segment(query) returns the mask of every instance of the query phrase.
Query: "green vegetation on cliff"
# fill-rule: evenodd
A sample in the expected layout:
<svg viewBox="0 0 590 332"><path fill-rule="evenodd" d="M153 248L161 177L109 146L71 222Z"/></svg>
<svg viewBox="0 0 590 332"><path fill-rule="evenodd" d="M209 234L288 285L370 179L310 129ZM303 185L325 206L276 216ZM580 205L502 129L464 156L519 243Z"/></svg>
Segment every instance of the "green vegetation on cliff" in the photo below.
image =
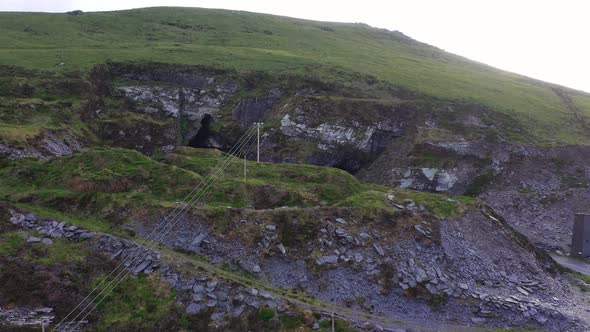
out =
<svg viewBox="0 0 590 332"><path fill-rule="evenodd" d="M416 41L400 33L374 28L361 24L320 22L246 12L191 8L165 8L161 7L76 15L37 13L0 13L0 26L4 27L0 39L0 64L66 73L78 71L85 72L94 65L110 60L123 62L136 61L146 62L150 61L234 69L240 71L260 71L277 75L294 75L366 89L378 81L439 98L467 100L486 104L498 111L514 117L528 131L535 134L542 144L563 143L589 143L585 122L590 120L590 94L559 87L561 96L554 90L556 86L497 69L448 53L436 48ZM573 110L561 97L570 96L577 110Z"/></svg>
<svg viewBox="0 0 590 332"><path fill-rule="evenodd" d="M8 201L43 216L60 218L97 231L113 231L128 220L130 210L149 212L156 208L177 206L199 183L212 172L225 155L217 150L180 147L173 153L165 156L151 158L133 150L113 148L102 148L44 161L26 159L15 161L0 169L0 200ZM445 195L423 193L363 183L348 173L339 169L307 165L262 163L248 162L247 178L243 178L243 160L234 158L197 206L204 208L209 216L223 215L228 207L235 208L252 207L258 209L273 209L283 207L303 208L320 206L327 207L349 208L358 211L358 216L371 217L396 213L396 209L387 198L388 194L394 194L396 204L403 204L403 199L409 198L423 205L439 218L450 218L460 215L464 208L476 200L465 197L451 199Z"/></svg>

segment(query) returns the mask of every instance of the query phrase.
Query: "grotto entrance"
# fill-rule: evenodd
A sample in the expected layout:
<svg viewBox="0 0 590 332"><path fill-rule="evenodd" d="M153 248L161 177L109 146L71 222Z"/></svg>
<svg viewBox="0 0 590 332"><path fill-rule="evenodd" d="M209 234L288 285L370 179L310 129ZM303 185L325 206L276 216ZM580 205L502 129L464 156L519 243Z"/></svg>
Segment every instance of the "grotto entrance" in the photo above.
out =
<svg viewBox="0 0 590 332"><path fill-rule="evenodd" d="M206 113L201 120L201 127L195 136L188 141L188 146L196 148L207 148L211 147L210 144L209 139L212 133L211 128L212 116Z"/></svg>

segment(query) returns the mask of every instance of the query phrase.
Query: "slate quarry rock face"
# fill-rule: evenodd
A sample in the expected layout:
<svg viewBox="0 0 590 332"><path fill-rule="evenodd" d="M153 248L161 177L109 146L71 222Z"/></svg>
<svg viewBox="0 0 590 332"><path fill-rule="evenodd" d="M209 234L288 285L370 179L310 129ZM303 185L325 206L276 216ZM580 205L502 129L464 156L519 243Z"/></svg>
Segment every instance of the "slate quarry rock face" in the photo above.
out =
<svg viewBox="0 0 590 332"><path fill-rule="evenodd" d="M259 89L258 85L250 87L249 78L226 72L201 69L184 69L180 67L152 65L140 66L112 64L103 75L109 78L94 82L111 97L124 101L126 112L140 113L163 122L159 133L154 122L150 122L147 128L123 127L118 123L104 125L97 131L104 139L115 145L133 148L149 154L177 144L201 147L214 147L223 149L233 144L232 139L256 122L267 121L262 142L263 156L268 160L309 162L314 164L335 166L355 172L367 163L365 159L372 158L385 149L390 139L402 135L411 118L411 111L401 108L397 110L386 105L374 104L382 113L376 123L361 123L353 119L336 121L338 110L333 111L329 118L322 116L324 106L306 102L307 98L321 97L325 92L292 87L277 81L261 82L268 87L254 96L242 95L250 89ZM311 144L316 145L308 151L298 149L283 149L279 144L286 139L294 145ZM124 81L112 87L112 81ZM319 117L310 117L311 113L319 113ZM280 126L273 125L280 121Z"/></svg>
<svg viewBox="0 0 590 332"><path fill-rule="evenodd" d="M253 122L264 122L261 139L261 157L263 161L305 163L342 168L367 181L404 188L454 194L466 194L482 198L507 217L508 221L537 244L552 250L569 251L573 217L590 197L589 148L576 146L550 147L534 147L535 137L529 137L510 117L484 105L450 100L441 100L377 84L366 90L354 89L291 77L277 77L178 65L109 63L95 67L85 84L93 88L79 88L89 100L82 117L102 144L132 148L147 154L169 151L179 145L229 149ZM47 131L23 146L0 143L0 154L10 159L29 158L47 158L74 153L90 143L87 138L60 131ZM520 135L522 142L514 141L509 134Z"/></svg>
<svg viewBox="0 0 590 332"><path fill-rule="evenodd" d="M209 230L213 221L199 218L189 218L161 240L166 245L198 252L212 262L223 263L267 281L274 287L282 289L295 289L322 301L361 308L371 308L372 312L391 316L397 319L417 319L445 321L450 317L457 322L487 326L517 326L531 324L547 330L583 330L583 322L578 320L583 309L574 305L583 296L559 276L554 262L542 251L534 249L526 239L517 233L500 217L487 207L475 208L461 218L447 221L429 217L429 213L417 204L392 197L391 204L396 204L406 217L397 217L389 221L359 223L342 211L327 216L318 209L318 222L321 226L306 243L290 243L287 248L281 243L283 228L281 224L263 222L265 211L259 209L255 216L237 215L229 221L230 226L222 236ZM137 235L150 234L152 227L162 227L157 223L151 224L143 221L137 223ZM432 310L428 298L444 299L444 310L440 312ZM243 227L251 227L260 233L251 239L239 236L244 233ZM192 241L202 238L203 234L210 234L197 250ZM265 298L264 291L252 290L250 294ZM199 292L213 285L195 286L194 291ZM412 297L422 293L421 302ZM259 307L254 301L250 306Z"/></svg>
<svg viewBox="0 0 590 332"><path fill-rule="evenodd" d="M81 139L64 131L57 130L45 131L42 135L41 135L31 140L24 146L11 146L7 144L0 143L0 157L4 157L11 160L15 160L25 158L46 159L54 157L58 157L68 155L80 151L84 145Z"/></svg>
<svg viewBox="0 0 590 332"><path fill-rule="evenodd" d="M482 325L488 327L533 326L552 331L584 331L590 323L585 317L584 295L570 283L547 254L533 246L488 207L479 203L466 206L466 213L460 217L447 220L436 217L414 200L383 192L383 199L398 212L385 219L359 221L352 211L346 208L307 208L306 216L316 218L317 227L307 235L305 241L288 241L286 224L270 217L277 210L236 209L226 216L224 233L215 232L213 226L218 220L209 216L187 216L157 240L161 245L183 254L198 253L200 265L223 266L226 273L251 276L261 288L230 283L198 268L187 270L183 260L170 259L170 250L164 255L154 248L147 248L137 243L157 229L161 229L166 219L145 216L129 225L136 235L131 239L92 231L62 221L37 217L33 214L11 210L6 219L31 239L28 246L50 246L43 239L87 244L112 260L127 260L126 270L135 275L148 274L163 280L177 292L177 302L187 314L206 314L219 325L228 319L267 307L279 309L285 302L274 290L291 290L328 303L365 310L394 319ZM449 198L451 203L460 207L465 203ZM296 210L289 212L292 218L298 218ZM444 310L432 310L439 304ZM353 319L355 326L363 326Z"/></svg>

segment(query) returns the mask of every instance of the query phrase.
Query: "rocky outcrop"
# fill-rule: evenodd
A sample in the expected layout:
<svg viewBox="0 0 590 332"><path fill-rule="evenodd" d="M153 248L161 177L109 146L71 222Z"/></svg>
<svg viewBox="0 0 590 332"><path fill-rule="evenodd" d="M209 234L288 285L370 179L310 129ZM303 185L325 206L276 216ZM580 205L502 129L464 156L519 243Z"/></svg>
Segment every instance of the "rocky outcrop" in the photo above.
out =
<svg viewBox="0 0 590 332"><path fill-rule="evenodd" d="M226 222L231 226L221 235L212 230L208 220L194 217L180 222L162 241L165 245L204 255L209 261L228 264L230 269L241 270L271 283L273 287L302 290L306 295L324 301L402 320L438 321L501 327L535 325L547 330L558 331L567 330L582 331L589 322L579 318L586 316L585 309L576 305L584 297L564 278L556 276L557 271L553 261L524 240L514 241L521 236L485 208L475 209L457 220L439 220L431 216L426 209L410 200L401 200L392 195L388 199L400 212L399 216L380 222L358 222L344 211L314 210L320 227L304 241L285 244L284 233L288 232L288 225L281 223L266 223L265 211L242 211ZM144 221L136 224L138 234L150 234L152 227L162 227L158 222L148 227ZM250 234L254 228L259 230L255 244L237 234Z"/></svg>
<svg viewBox="0 0 590 332"><path fill-rule="evenodd" d="M270 90L266 95L259 97L243 98L239 100L233 112L233 115L237 120L242 128L247 128L256 122L261 122L265 115L271 112L273 108L281 98L281 91L275 88Z"/></svg>
<svg viewBox="0 0 590 332"><path fill-rule="evenodd" d="M127 125L103 117L97 134L112 144L138 149L149 154L175 144L208 147L226 148L232 145L232 139L255 122L266 122L262 142L263 158L275 161L295 161L340 167L355 172L384 150L390 140L403 134L413 119L412 111L404 107L396 107L376 101L360 102L352 99L350 104L357 103L362 107L373 108L379 115L370 121L359 121L340 117L338 108L331 114L324 114L321 99L314 99L323 95L325 91L301 89L294 82L275 81L271 78L262 79L259 83L268 88L263 91L245 93L259 88L250 84L251 77L240 77L234 73L208 71L202 68L187 68L153 64L144 66L111 64L109 71L110 80L103 80L96 84L110 86L112 80L124 81L110 88L112 97L123 100L125 111L139 113L159 121L166 120L167 124L160 124L161 134L156 127L148 132L141 127L154 127L156 123L150 122ZM299 148L292 150L280 144L287 139L292 145L313 143L314 148L304 151ZM332 107L348 101L344 99L325 104ZM176 128L171 128L170 123L176 123ZM317 118L309 113L317 113Z"/></svg>
<svg viewBox="0 0 590 332"><path fill-rule="evenodd" d="M22 308L6 309L0 308L0 328L2 325L13 326L29 326L37 328L43 324L47 326L56 318L52 313L54 309L50 307L30 308Z"/></svg>
<svg viewBox="0 0 590 332"><path fill-rule="evenodd" d="M547 249L568 252L571 242L574 214L587 211L590 198L590 168L588 164L589 148L583 147L543 148L538 155L513 155L505 170L496 177L493 182L482 191L480 197L488 202L518 230L527 236L539 246Z"/></svg>
<svg viewBox="0 0 590 332"><path fill-rule="evenodd" d="M449 170L434 168L424 168L410 168L395 170L391 172L395 172L400 179L399 188L407 188L417 190L423 190L439 192L451 192L459 178L458 174L459 170L455 168Z"/></svg>
<svg viewBox="0 0 590 332"><path fill-rule="evenodd" d="M483 105L456 101L441 100L413 94L378 84L366 91L351 90L345 86L331 86L294 77L280 78L186 66L158 64L130 64L111 63L97 67L90 76L86 93L91 101L86 106L85 121L103 144L133 148L148 154L170 151L176 144L228 149L252 122L265 122L261 138L261 158L266 161L305 163L337 167L348 171L367 181L404 188L476 196L484 199L508 217L509 222L540 245L553 250L567 251L573 213L585 208L589 178L587 148L574 146L551 148L534 146L541 143L521 128L510 117ZM0 153L10 159L27 157L46 158L79 151L83 144L71 134L47 131L44 136L21 146L0 143Z"/></svg>
<svg viewBox="0 0 590 332"><path fill-rule="evenodd" d="M80 151L83 146L79 139L71 134L64 131L46 131L37 137L28 141L23 145L13 145L9 143L0 143L0 156L12 160L26 158L47 159L53 157L58 157L74 153Z"/></svg>
<svg viewBox="0 0 590 332"><path fill-rule="evenodd" d="M162 117L171 117L178 118L183 117L190 121L197 121L201 120L204 114L214 115L219 111L220 107L232 94L236 92L236 85L229 82L220 82L214 86L215 78L209 78L211 86L206 87L209 89L195 89L180 87L154 86L144 86L140 85L132 86L120 86L115 88L115 93L118 93L136 102L136 109L151 115L158 115Z"/></svg>
<svg viewBox="0 0 590 332"><path fill-rule="evenodd" d="M42 238L32 236L28 237L27 242L32 243L41 243L50 245L53 242L48 238L64 238L75 241L90 239L96 237L96 232L94 232L80 228L74 225L68 227L65 222L59 222L54 220L46 219L42 220L33 214L24 214L12 211L12 217L10 217L10 221L12 224L19 225L25 228L33 230L38 234L46 236L48 237Z"/></svg>

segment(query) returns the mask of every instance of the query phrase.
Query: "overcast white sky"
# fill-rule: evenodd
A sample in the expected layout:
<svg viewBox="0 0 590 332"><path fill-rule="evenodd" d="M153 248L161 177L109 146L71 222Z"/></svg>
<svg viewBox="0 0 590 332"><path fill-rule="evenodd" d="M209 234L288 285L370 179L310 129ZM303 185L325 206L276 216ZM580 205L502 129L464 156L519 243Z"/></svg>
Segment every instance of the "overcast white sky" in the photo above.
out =
<svg viewBox="0 0 590 332"><path fill-rule="evenodd" d="M429 0L382 1L374 0L341 1L323 0L294 0L290 1L272 0L101 0L97 1L53 0L0 0L0 11L32 11L61 12L79 9L86 11L98 11L124 9L153 6L179 6L236 9L318 20L348 22L363 22L376 27L400 31L413 38L436 46L448 51L503 69L551 82L590 92L590 1L580 0L490 0Z"/></svg>

